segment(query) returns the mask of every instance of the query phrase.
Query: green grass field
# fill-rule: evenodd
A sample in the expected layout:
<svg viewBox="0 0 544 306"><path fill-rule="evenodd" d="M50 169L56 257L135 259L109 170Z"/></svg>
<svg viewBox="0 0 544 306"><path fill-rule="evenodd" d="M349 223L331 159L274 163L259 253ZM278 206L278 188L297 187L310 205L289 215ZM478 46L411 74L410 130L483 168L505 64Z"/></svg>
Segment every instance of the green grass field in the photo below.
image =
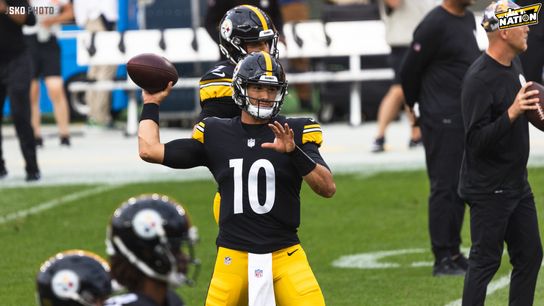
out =
<svg viewBox="0 0 544 306"><path fill-rule="evenodd" d="M411 172L390 172L371 175L336 175L337 193L333 199L323 199L315 195L305 186L302 192L302 216L300 236L314 271L322 288L328 305L445 305L461 298L463 279L459 277L447 278L435 278L431 276L431 267L417 263L432 261L427 230L427 180L424 171ZM113 210L130 196L154 192L167 194L185 205L199 229L201 240L196 253L203 263L201 274L194 288L183 288L179 290L188 305L203 305L215 255L215 239L217 228L212 218L211 205L216 185L211 181L169 182L118 185L105 190L81 195L81 191L94 189L99 186L79 185L49 187L1 188L0 219L0 289L1 305L12 306L35 305L34 278L41 262L55 253L67 249L84 248L105 256L104 242L106 225ZM395 263L398 267L377 269L337 268L331 264L342 256L381 251L393 251L403 249L422 249L423 251L383 258L382 262ZM535 192L538 209L541 213L544 196L544 169L531 169L529 177ZM507 305L508 286L489 294L486 305ZM44 203L52 203L53 207L25 217L5 217ZM538 283L535 305L544 305L544 277ZM508 275L510 268L507 254L495 279ZM470 247L467 209L463 234L463 247ZM79 199L70 201L70 195L80 195ZM56 206L58 198L68 200Z"/></svg>

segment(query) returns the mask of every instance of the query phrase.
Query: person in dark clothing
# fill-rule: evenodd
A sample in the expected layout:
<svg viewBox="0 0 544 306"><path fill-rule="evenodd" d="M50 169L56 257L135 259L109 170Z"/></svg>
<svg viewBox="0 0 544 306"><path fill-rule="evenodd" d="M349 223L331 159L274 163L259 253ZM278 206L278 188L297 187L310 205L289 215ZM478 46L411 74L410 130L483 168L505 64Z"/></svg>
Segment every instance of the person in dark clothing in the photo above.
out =
<svg viewBox="0 0 544 306"><path fill-rule="evenodd" d="M318 151L323 139L320 125L311 118L287 118L279 114L288 87L280 61L266 52L256 52L246 56L237 66L232 84L236 103L242 110L241 116L230 119L211 117L206 118L194 127L192 138L178 139L165 144L161 143L158 123L159 105L170 92L172 84L164 91L155 94L143 93L144 105L138 132L140 157L147 162L160 164L178 169L206 166L217 181L221 195L219 230L216 242L218 250L214 271L207 296L206 305L271 305L274 299L278 305L325 305L323 295L302 247L297 232L300 222L300 191L304 180L317 195L329 198L336 192L336 186L331 172Z"/></svg>
<svg viewBox="0 0 544 306"><path fill-rule="evenodd" d="M467 260L460 251L461 231L465 210L464 201L457 195L458 176L462 158L464 134L461 117L460 98L462 80L468 67L480 53L475 35L476 27L474 15L466 9L474 1L468 0L444 0L442 4L429 12L415 30L412 44L400 69L401 82L407 104L411 109L418 102L420 113L419 121L426 157L427 172L430 182L429 211L429 227L432 249L435 259L433 270L435 276L464 274L467 266Z"/></svg>
<svg viewBox="0 0 544 306"><path fill-rule="evenodd" d="M30 87L32 76L32 72L30 55L25 45L22 29L22 25L34 25L36 21L35 17L28 8L29 4L27 0L0 0L0 124L3 119L3 111L6 95L10 98L11 113L20 144L21 151L25 161L26 181L35 181L40 179L40 173L37 162L35 138L31 124L30 99ZM7 172L3 158L1 124L0 125L0 178L6 177Z"/></svg>
<svg viewBox="0 0 544 306"><path fill-rule="evenodd" d="M199 260L194 258L194 251L193 247L198 238L197 229L193 226L185 207L166 196L158 194L152 194L130 198L119 207L112 216L107 232L106 244L111 268L111 277L127 289L127 293L109 298L104 305L109 306L183 306L185 302L172 290L181 285L194 283L194 278L188 278L189 264L198 264Z"/></svg>
<svg viewBox="0 0 544 306"><path fill-rule="evenodd" d="M240 5L232 8L226 12L221 21L221 33L216 33L221 53L227 58L215 64L213 68L206 72L200 81L200 100L201 110L197 122L207 117L233 118L240 115L240 108L233 102L231 84L234 67L245 55L257 51L265 51L277 56L277 50L278 32L270 17L260 9L254 6L246 5Z"/></svg>
<svg viewBox="0 0 544 306"><path fill-rule="evenodd" d="M198 117L198 123L207 117L232 118L240 115L241 111L232 98L232 92L231 83L235 66L246 54L256 51L265 51L274 55L278 56L277 44L279 35L270 17L257 7L249 5L241 5L228 10L221 21L221 32L218 36L220 50L226 59L215 64L213 68L206 72L200 81L200 101L201 111ZM217 191L213 201L214 218L217 223L219 219L219 211L220 195Z"/></svg>
<svg viewBox="0 0 544 306"><path fill-rule="evenodd" d="M108 263L101 257L94 253L88 251L75 249L63 251L51 257L41 265L36 278L36 297L38 306L103 306L105 300L109 297L112 292L112 285L111 278L109 273L110 269Z"/></svg>
<svg viewBox="0 0 544 306"><path fill-rule="evenodd" d="M526 80L530 81L543 82L544 62L544 39L544 9L541 7L538 18L539 23L531 27L531 29L529 33L527 42L528 46L527 50L519 55ZM516 3L521 6L525 6L543 2L539 0L517 0Z"/></svg>
<svg viewBox="0 0 544 306"><path fill-rule="evenodd" d="M270 18L278 30L281 31L283 27L283 21L279 3L278 0L209 0L205 18L205 28L214 41L219 44L220 26L220 22L227 11L236 6L245 5L249 5L257 7L264 11Z"/></svg>
<svg viewBox="0 0 544 306"><path fill-rule="evenodd" d="M465 147L460 176L459 194L470 206L471 239L472 243L464 286L462 306L483 305L488 284L500 266L504 243L506 242L512 266L509 305L532 305L537 278L543 257L536 210L533 194L527 178L527 162L529 154L529 139L528 122L523 113L538 108L533 104L539 101L536 90L526 91L532 82L526 82L517 55L527 49L528 26L519 26L502 30L498 29L496 14L518 6L512 2L503 0L489 6L486 10L482 24L487 32L490 46L470 67L463 82L462 99L462 113L465 130Z"/></svg>

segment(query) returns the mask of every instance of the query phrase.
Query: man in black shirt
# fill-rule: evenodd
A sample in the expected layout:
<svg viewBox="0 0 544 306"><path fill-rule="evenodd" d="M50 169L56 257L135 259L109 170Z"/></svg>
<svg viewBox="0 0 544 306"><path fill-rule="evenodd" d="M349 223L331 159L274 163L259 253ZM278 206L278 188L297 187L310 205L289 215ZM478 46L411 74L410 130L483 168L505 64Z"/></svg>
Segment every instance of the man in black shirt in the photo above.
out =
<svg viewBox="0 0 544 306"><path fill-rule="evenodd" d="M509 305L532 305L537 277L542 261L542 248L534 199L527 177L526 167L529 154L529 139L528 122L523 112L537 108L533 103L538 102L537 91L525 91L532 82L525 82L520 62L517 55L527 49L528 26L519 26L502 30L498 29L499 22L495 14L517 7L513 2L503 0L492 4L486 9L482 25L488 33L489 47L470 67L463 82L462 99L463 120L465 128L465 147L460 176L459 193L470 205L472 243L463 295L463 305L483 305L488 284L500 266L504 242L506 242L512 266Z"/></svg>
<svg viewBox="0 0 544 306"><path fill-rule="evenodd" d="M3 160L2 147L1 124L3 117L3 106L7 95L10 99L11 112L16 131L19 138L21 150L26 163L26 181L36 181L41 177L37 163L35 139L31 124L30 101L30 87L32 76L30 55L25 46L22 30L23 25L32 25L36 22L35 17L29 10L28 0L0 0L0 179L8 174Z"/></svg>
<svg viewBox="0 0 544 306"><path fill-rule="evenodd" d="M457 195L458 177L463 151L463 130L460 105L461 83L467 69L480 52L475 35L476 27L474 15L466 9L473 1L469 0L444 0L442 4L431 11L416 28L413 40L400 71L401 82L407 104L412 108L416 102L419 104L420 116L419 120L426 157L427 170L430 183L429 210L429 227L432 249L435 259L432 275L463 275L467 266L466 258L460 253L461 231L465 209L463 200Z"/></svg>
<svg viewBox="0 0 544 306"><path fill-rule="evenodd" d="M287 85L284 72L278 59L265 52L249 54L236 66L233 81L233 98L242 110L241 116L230 119L208 117L195 126L192 138L175 140L165 144L160 143L158 112L160 102L167 96L171 88L153 95L143 92L144 106L139 128L139 149L141 158L146 161L180 169L206 165L218 183L221 195L219 229L217 240L218 252L214 271L207 297L207 305L249 305L264 305L275 297L278 305L325 305L323 295L312 271L298 237L297 230L300 224L300 192L303 179L318 194L324 197L332 197L336 190L332 174L319 152L322 136L320 125L309 118L288 118L278 115L286 93ZM252 289L261 282L268 297L252 295ZM259 268L250 269L254 262L260 262Z"/></svg>
<svg viewBox="0 0 544 306"><path fill-rule="evenodd" d="M526 51L519 55L522 65L525 77L529 81L542 82L544 66L544 8L541 8L538 17L539 23L531 27L527 41L528 47ZM543 2L540 0L517 0L515 3L521 6L525 6Z"/></svg>

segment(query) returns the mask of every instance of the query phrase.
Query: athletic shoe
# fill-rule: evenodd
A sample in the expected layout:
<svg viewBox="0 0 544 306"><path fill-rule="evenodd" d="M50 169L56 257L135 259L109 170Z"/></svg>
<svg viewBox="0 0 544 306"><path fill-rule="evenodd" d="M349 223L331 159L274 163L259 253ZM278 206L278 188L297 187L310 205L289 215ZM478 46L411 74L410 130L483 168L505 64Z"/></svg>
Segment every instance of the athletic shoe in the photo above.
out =
<svg viewBox="0 0 544 306"><path fill-rule="evenodd" d="M435 263L433 267L432 275L437 277L446 276L462 276L465 274L466 270L461 268L456 264L455 264L451 258L452 257L447 257L442 259L439 263Z"/></svg>
<svg viewBox="0 0 544 306"><path fill-rule="evenodd" d="M379 137L374 140L371 150L372 153L379 153L384 151L385 138L383 137Z"/></svg>
<svg viewBox="0 0 544 306"><path fill-rule="evenodd" d="M63 146L69 147L71 144L70 140L70 136L61 136L60 139L60 145Z"/></svg>
<svg viewBox="0 0 544 306"><path fill-rule="evenodd" d="M39 172L28 172L26 176L26 180L27 182L31 182L40 180L41 176Z"/></svg>

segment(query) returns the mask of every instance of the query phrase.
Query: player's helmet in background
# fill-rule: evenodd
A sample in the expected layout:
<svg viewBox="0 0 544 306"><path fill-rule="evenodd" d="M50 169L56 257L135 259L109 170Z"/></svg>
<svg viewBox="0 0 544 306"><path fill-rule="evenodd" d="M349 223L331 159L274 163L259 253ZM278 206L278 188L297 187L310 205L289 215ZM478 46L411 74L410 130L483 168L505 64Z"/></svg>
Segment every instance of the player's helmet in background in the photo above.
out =
<svg viewBox="0 0 544 306"><path fill-rule="evenodd" d="M258 8L250 5L242 5L233 8L226 12L220 23L219 36L219 46L221 51L232 63L237 64L247 53L244 47L245 43L251 42L266 41L270 48L269 52L274 58L278 56L277 44L279 35L273 23L268 15Z"/></svg>
<svg viewBox="0 0 544 306"><path fill-rule="evenodd" d="M105 300L112 293L112 285L109 273L109 267L106 261L97 255L88 251L78 250L70 250L55 255L42 264L37 276L37 294L38 304L42 306L93 306L100 302Z"/></svg>
<svg viewBox="0 0 544 306"><path fill-rule="evenodd" d="M194 245L198 239L197 229L192 224L185 208L176 202L163 195L153 194L132 198L125 202L114 212L108 229L106 242L108 256L119 255L123 257L144 274L149 277L163 281L176 287L182 284L191 284L199 269L199 262L194 257ZM189 263L196 265L193 277L189 279L186 275ZM185 253L182 248L186 249Z"/></svg>
<svg viewBox="0 0 544 306"><path fill-rule="evenodd" d="M233 88L233 99L238 106L243 110L247 111L252 116L259 119L268 119L277 115L281 109L287 90L287 82L285 76L284 70L278 59L265 52L254 52L245 57L236 67L234 71L232 86ZM249 84L269 86L277 86L277 94L274 100L265 102L273 102L272 107L262 108L258 103L255 105L250 103L250 99L247 88Z"/></svg>

